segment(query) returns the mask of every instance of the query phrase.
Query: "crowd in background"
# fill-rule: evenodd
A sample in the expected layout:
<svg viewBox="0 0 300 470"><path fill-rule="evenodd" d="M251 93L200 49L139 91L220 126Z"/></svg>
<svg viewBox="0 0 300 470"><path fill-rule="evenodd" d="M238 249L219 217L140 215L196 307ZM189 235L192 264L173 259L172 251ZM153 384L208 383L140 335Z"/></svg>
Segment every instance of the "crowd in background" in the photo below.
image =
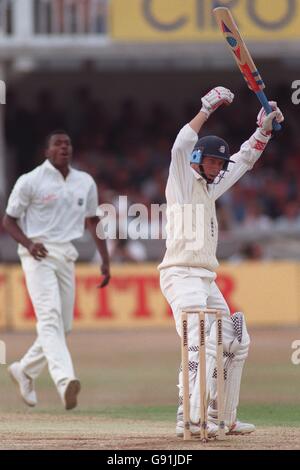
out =
<svg viewBox="0 0 300 470"><path fill-rule="evenodd" d="M60 107L49 89L37 93L35 106L28 110L19 105L17 95L9 93L5 128L8 151L15 156L14 177L30 170L43 160L43 144L46 135L54 129L66 129L72 137L74 148L74 166L90 173L96 181L99 188L100 202L111 202L117 205L118 195L127 195L129 203L142 203L148 207L153 203L161 204L165 202L165 188L170 160L170 150L178 130L196 114L200 106L200 98L193 103L187 103L176 114L160 103L155 103L146 110L140 108L138 101L128 98L121 103L118 112L113 114L105 104L92 95L87 87L82 86L67 97L68 104ZM289 90L280 87L275 90L268 90L269 96L280 96L279 104L286 118L282 132L272 138L263 155L252 171L247 173L234 187L219 199L217 206L221 241L231 233L251 233L277 231L284 233L300 233L300 140L298 134L299 110L291 101ZM206 124L200 135L213 134L218 135L228 141L233 154L255 129L255 121L259 105L253 96L244 88L237 94L239 104L218 111ZM146 257L137 243L131 254L128 244L121 242L115 249L116 259ZM260 248L252 244L243 246L241 256L254 259L262 256Z"/></svg>

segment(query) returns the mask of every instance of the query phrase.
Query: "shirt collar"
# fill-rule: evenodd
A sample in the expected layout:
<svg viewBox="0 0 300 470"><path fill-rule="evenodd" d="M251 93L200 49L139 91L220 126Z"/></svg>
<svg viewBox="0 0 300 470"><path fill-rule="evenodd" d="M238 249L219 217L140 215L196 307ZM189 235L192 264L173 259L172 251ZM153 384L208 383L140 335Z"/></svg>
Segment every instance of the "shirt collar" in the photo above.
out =
<svg viewBox="0 0 300 470"><path fill-rule="evenodd" d="M49 159L45 159L44 163L41 165L45 168L53 172L61 174L53 165L50 161ZM69 166L69 172L68 177L71 174L72 170L73 170L71 166Z"/></svg>
<svg viewBox="0 0 300 470"><path fill-rule="evenodd" d="M201 180L200 179L204 181L204 178L195 170L193 170L195 169L191 167L191 170L197 180Z"/></svg>
<svg viewBox="0 0 300 470"><path fill-rule="evenodd" d="M207 184L207 182L203 176L202 176L196 171L191 167L191 169L193 173L195 178L203 185L204 185L209 193L212 191L212 185Z"/></svg>

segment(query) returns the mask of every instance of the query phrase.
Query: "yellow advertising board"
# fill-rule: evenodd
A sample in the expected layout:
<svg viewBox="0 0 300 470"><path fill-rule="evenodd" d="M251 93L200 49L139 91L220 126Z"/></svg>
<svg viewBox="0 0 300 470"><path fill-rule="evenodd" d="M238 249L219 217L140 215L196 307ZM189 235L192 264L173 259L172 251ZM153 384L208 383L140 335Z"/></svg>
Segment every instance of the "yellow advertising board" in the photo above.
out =
<svg viewBox="0 0 300 470"><path fill-rule="evenodd" d="M230 8L235 17L242 34L246 39L260 41L295 40L300 39L300 0L194 0L111 0L110 23L111 36L114 40L125 41L178 41L182 42L191 41L223 41L222 36L218 30L211 12L215 6L225 6Z"/></svg>
<svg viewBox="0 0 300 470"><path fill-rule="evenodd" d="M77 329L122 328L156 326L171 326L173 322L171 310L161 293L159 283L159 274L154 264L113 266L110 285L104 289L97 288L100 279L98 266L90 265L77 265L77 279L74 327ZM248 325L253 326L300 325L300 264L285 262L251 263L222 264L218 272L217 284L229 305L231 312L241 311L245 313ZM19 265L0 269L0 298L1 302L0 327L9 327L16 330L31 330L35 328L35 314L27 292L23 274Z"/></svg>
<svg viewBox="0 0 300 470"><path fill-rule="evenodd" d="M96 288L100 280L99 266L82 265L77 267L76 284L76 296L74 316L74 327L81 329L90 329L106 327L118 327L161 326L170 324L172 320L172 315L169 307L160 292L158 273L154 265L144 265L139 267L135 265L114 266L112 270L112 278L108 287L104 289ZM19 267L10 268L11 297L10 308L10 324L13 329L26 330L34 328L35 324L35 314L27 292L23 274Z"/></svg>
<svg viewBox="0 0 300 470"><path fill-rule="evenodd" d="M273 325L285 325L300 324L300 289L300 268L299 264L286 262L261 263L249 262L234 266L231 264L223 264L219 270L218 277L218 284L232 311L244 311L248 325L262 326Z"/></svg>

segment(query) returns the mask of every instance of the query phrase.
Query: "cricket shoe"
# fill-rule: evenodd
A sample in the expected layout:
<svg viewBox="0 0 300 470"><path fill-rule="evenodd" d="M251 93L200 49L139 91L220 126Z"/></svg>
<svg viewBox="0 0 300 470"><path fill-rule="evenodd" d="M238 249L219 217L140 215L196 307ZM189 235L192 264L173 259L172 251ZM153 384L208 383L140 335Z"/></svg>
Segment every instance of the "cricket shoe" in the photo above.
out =
<svg viewBox="0 0 300 470"><path fill-rule="evenodd" d="M176 432L177 437L183 437L184 433L183 409L183 408L182 404L180 404L177 411L177 415ZM209 438L213 438L217 437L219 431L218 422L214 422L213 420L209 420L207 423L207 433ZM200 437L200 432L201 430L199 425L191 423L190 428L191 433L193 437ZM229 430L227 426L225 426L225 433L228 433Z"/></svg>
<svg viewBox="0 0 300 470"><path fill-rule="evenodd" d="M67 382L67 383L61 396L66 410L70 410L76 407L77 405L77 397L79 393L81 388L80 381L77 379L72 379Z"/></svg>
<svg viewBox="0 0 300 470"><path fill-rule="evenodd" d="M37 397L36 393L34 389L34 381L23 372L20 362L15 362L8 367L8 371L12 379L18 387L21 396L23 400L27 405L32 407L36 406L37 402Z"/></svg>
<svg viewBox="0 0 300 470"><path fill-rule="evenodd" d="M245 423L238 421L237 421L229 428L228 432L225 433L228 435L246 435L251 433L255 431L256 429L254 425L250 423Z"/></svg>
<svg viewBox="0 0 300 470"><path fill-rule="evenodd" d="M213 438L217 437L219 429L217 425L214 422L208 421L207 426L207 434L209 438ZM184 426L183 417L181 420L180 417L177 420L176 429L176 433L177 437L183 437L184 435ZM192 437L200 437L200 435L201 429L199 425L190 423L190 429ZM229 432L227 427L225 427L225 428L225 433Z"/></svg>

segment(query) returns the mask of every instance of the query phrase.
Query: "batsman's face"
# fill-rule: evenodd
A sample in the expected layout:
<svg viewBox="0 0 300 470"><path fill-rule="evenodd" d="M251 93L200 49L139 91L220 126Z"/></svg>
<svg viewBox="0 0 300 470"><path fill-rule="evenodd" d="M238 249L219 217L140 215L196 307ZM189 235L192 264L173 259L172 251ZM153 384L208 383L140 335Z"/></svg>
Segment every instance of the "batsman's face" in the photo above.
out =
<svg viewBox="0 0 300 470"><path fill-rule="evenodd" d="M202 161L202 165L203 171L209 183L212 183L216 177L217 177L224 166L224 160L214 157L204 157Z"/></svg>
<svg viewBox="0 0 300 470"><path fill-rule="evenodd" d="M54 166L58 168L66 166L70 163L72 156L72 146L70 137L66 134L56 134L51 137L48 146L46 150L46 156Z"/></svg>

